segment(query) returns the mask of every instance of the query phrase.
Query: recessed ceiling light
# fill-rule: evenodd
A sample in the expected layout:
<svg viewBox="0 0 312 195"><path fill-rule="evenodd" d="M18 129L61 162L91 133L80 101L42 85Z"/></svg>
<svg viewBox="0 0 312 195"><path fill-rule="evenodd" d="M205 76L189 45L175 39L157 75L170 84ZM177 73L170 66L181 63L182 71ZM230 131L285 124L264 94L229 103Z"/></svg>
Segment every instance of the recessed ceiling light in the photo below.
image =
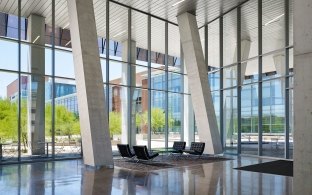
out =
<svg viewBox="0 0 312 195"><path fill-rule="evenodd" d="M113 36L114 37L116 37L120 35L125 33L127 31L125 30L123 31L122 31Z"/></svg>
<svg viewBox="0 0 312 195"><path fill-rule="evenodd" d="M71 43L71 40L69 41L64 45L67 46Z"/></svg>
<svg viewBox="0 0 312 195"><path fill-rule="evenodd" d="M34 44L40 37L40 35L38 35L32 43Z"/></svg>
<svg viewBox="0 0 312 195"><path fill-rule="evenodd" d="M121 19L119 18L110 22L111 23L113 23L111 24L115 23Z"/></svg>
<svg viewBox="0 0 312 195"><path fill-rule="evenodd" d="M266 23L265 22L265 26L266 26L276 21L285 15L283 14L280 15Z"/></svg>
<svg viewBox="0 0 312 195"><path fill-rule="evenodd" d="M177 5L185 1L186 0L181 0L177 2L172 5L172 7Z"/></svg>

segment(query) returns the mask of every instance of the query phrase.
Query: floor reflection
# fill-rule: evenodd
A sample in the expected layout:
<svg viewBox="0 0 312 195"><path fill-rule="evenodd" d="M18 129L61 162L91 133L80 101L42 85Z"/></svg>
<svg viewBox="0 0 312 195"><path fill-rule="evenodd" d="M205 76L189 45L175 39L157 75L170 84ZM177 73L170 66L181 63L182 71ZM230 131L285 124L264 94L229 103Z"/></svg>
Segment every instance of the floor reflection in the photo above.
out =
<svg viewBox="0 0 312 195"><path fill-rule="evenodd" d="M0 166L0 194L100 194L200 194L291 194L292 190L292 177L288 177L237 170L233 169L235 167L259 163L264 160L244 157L244 158L213 163L175 168L166 169L150 172L146 172L132 171L115 167L115 169L104 169L96 170L86 169L82 164L82 160L75 160L37 163L17 165L12 165Z"/></svg>

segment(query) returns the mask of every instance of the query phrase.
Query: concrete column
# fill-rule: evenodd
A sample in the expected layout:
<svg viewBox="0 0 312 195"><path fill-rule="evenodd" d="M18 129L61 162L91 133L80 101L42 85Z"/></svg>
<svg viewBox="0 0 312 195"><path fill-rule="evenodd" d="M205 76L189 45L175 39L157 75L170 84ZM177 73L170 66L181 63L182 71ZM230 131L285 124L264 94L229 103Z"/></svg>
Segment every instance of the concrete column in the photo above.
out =
<svg viewBox="0 0 312 195"><path fill-rule="evenodd" d="M312 67L312 0L302 0L300 1L294 1L294 72L294 145L294 171L293 194L312 194L312 150L311 144L312 142L312 130L311 132L312 121Z"/></svg>
<svg viewBox="0 0 312 195"><path fill-rule="evenodd" d="M206 142L205 153L217 154L223 152L214 107L207 74L207 70L201 45L199 33L196 18L195 16L189 13L184 13L177 17L178 21L179 29L185 62L185 66L188 74L189 86L190 91L192 96L192 101L198 129L199 137L200 141Z"/></svg>
<svg viewBox="0 0 312 195"><path fill-rule="evenodd" d="M28 104L28 136L29 154L34 155L40 155L45 153L45 143L44 145L45 137L45 79L43 75L45 74L45 51L44 47L45 41L45 18L39 15L31 14L28 19L27 40L33 44L29 46L29 57L30 61L29 72L37 75L28 75L28 94L27 98Z"/></svg>
<svg viewBox="0 0 312 195"><path fill-rule="evenodd" d="M135 114L136 106L134 98L134 96L135 88L131 88L127 87L129 88L124 88L122 91L122 99L121 103L122 107L121 111L122 121L122 136L121 140L124 144L128 143L131 145L136 145L136 112ZM122 83L123 85L132 86L136 86L136 68L133 64L137 63L136 62L136 41L131 40L131 51L129 51L128 46L129 42L130 41L126 40L122 42L122 61L127 62L129 53L130 52L131 56L130 67L129 67L128 63L124 63L122 67ZM132 107L132 112L130 113L129 109L129 105L133 106ZM131 119L129 122L129 114L131 114Z"/></svg>
<svg viewBox="0 0 312 195"><path fill-rule="evenodd" d="M92 0L67 0L67 5L69 13L70 28L73 54L75 69L75 73L80 121L84 163L87 165L97 168L102 166L109 167L113 166L112 150L109 130L107 113L105 104L105 100L101 67L97 42L97 35L94 12Z"/></svg>
<svg viewBox="0 0 312 195"><path fill-rule="evenodd" d="M190 95L184 95L183 101L184 105L184 118L183 122L184 128L184 139L183 139L186 143L187 146L190 146L191 142L195 140L194 133L195 128L194 127L195 123L194 119L194 115L191 97ZM190 93L189 91L188 82L188 78L184 78L184 92L186 93ZM187 71L185 70L184 71L187 75ZM185 69L185 66L184 68Z"/></svg>

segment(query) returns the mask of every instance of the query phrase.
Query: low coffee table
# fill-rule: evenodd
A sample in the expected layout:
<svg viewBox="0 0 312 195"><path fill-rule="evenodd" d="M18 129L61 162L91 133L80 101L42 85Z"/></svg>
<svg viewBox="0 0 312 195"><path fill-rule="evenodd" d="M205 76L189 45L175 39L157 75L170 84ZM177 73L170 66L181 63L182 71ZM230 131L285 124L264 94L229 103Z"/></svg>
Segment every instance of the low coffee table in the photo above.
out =
<svg viewBox="0 0 312 195"><path fill-rule="evenodd" d="M154 153L158 153L161 154L162 158L164 155L168 155L168 153L171 153L177 150L173 149L174 148L155 148L150 150Z"/></svg>

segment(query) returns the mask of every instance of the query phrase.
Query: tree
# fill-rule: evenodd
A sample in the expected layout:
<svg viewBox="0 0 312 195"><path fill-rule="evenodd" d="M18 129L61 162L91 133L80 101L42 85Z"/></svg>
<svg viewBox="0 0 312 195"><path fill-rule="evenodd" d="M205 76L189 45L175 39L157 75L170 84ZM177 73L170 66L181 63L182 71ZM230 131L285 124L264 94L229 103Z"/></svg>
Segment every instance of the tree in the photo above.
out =
<svg viewBox="0 0 312 195"><path fill-rule="evenodd" d="M163 109L159 108L152 108L151 111L151 125L152 131L153 133L162 132L164 131L165 123L165 113ZM136 116L136 126L139 127L143 126L148 125L148 113L147 111L139 115L138 113Z"/></svg>
<svg viewBox="0 0 312 195"><path fill-rule="evenodd" d="M151 109L151 126L153 133L159 132L163 132L165 130L163 129L165 126L165 113L163 109L159 108L155 108Z"/></svg>
<svg viewBox="0 0 312 195"><path fill-rule="evenodd" d="M18 125L17 118L17 113L18 107L16 102L12 103L9 99L0 99L0 138L3 139L9 139L16 140L17 138L17 129Z"/></svg>
<svg viewBox="0 0 312 195"><path fill-rule="evenodd" d="M109 129L111 137L112 135L116 135L121 134L121 114L117 112L110 112L109 115Z"/></svg>
<svg viewBox="0 0 312 195"><path fill-rule="evenodd" d="M70 140L72 135L76 135L81 133L80 132L79 117L73 113L68 110L65 106L59 105L55 105L55 129L56 135L64 135L68 136L69 141ZM45 127L46 135L51 135L52 131L52 106L48 103L45 108Z"/></svg>

